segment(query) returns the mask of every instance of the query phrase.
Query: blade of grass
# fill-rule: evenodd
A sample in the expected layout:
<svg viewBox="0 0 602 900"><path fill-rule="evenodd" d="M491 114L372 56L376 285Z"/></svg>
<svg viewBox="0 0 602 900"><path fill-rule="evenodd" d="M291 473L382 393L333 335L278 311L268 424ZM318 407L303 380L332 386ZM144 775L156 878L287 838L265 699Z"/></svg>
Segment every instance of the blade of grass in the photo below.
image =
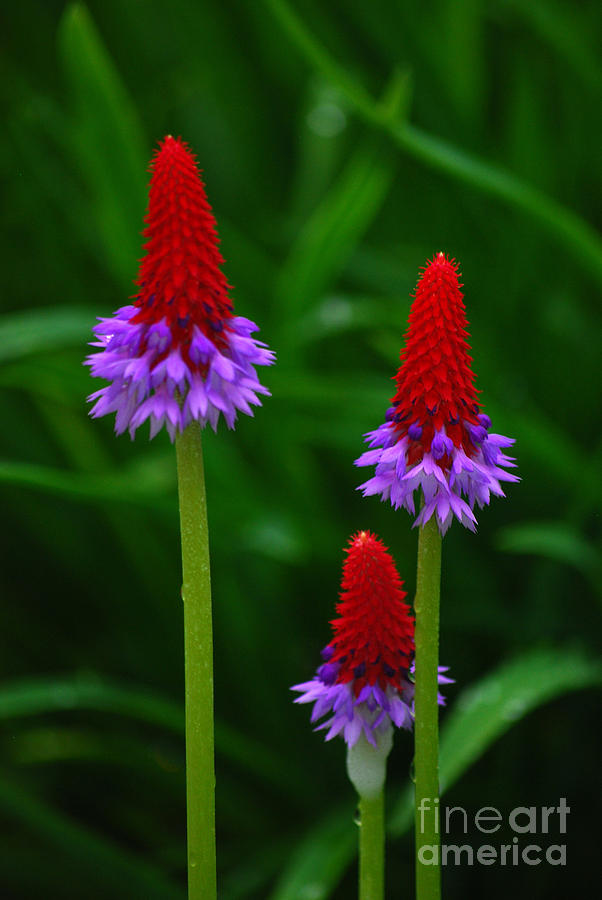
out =
<svg viewBox="0 0 602 900"><path fill-rule="evenodd" d="M554 698L570 691L602 686L602 664L577 651L564 649L560 651L542 649L533 651L503 665L474 685L464 690L448 713L441 736L440 779L442 793L454 784L487 749L512 726L533 710ZM407 789L394 810L389 823L390 833L394 836L401 836L412 823L413 803L412 789Z"/></svg>
<svg viewBox="0 0 602 900"><path fill-rule="evenodd" d="M595 590L600 593L602 589L600 558L595 549L577 529L565 521L523 522L505 528L499 532L496 541L497 546L502 552L537 555L546 557L561 563L573 566L590 580Z"/></svg>
<svg viewBox="0 0 602 900"><path fill-rule="evenodd" d="M298 845L274 890L269 896L269 900L325 900L337 884L350 862L357 847L357 838L353 824L353 806L331 814L314 827Z"/></svg>
<svg viewBox="0 0 602 900"><path fill-rule="evenodd" d="M580 651L566 648L537 649L506 663L462 693L448 715L442 737L441 749L442 753L441 782L444 790L456 782L468 769L498 738L530 712L555 698L572 691L602 686L602 663L590 658Z"/></svg>
<svg viewBox="0 0 602 900"><path fill-rule="evenodd" d="M250 897L263 896L265 885L271 882L281 868L283 859L288 858L291 853L291 847L290 836L283 839L276 840L272 838L261 847L259 851L253 852L248 859L237 859L237 865L228 867L220 879L220 900L246 900Z"/></svg>
<svg viewBox="0 0 602 900"><path fill-rule="evenodd" d="M46 97L47 104L39 132L33 130L29 122L15 118L6 122L7 134L14 144L20 157L27 166L29 175L35 182L41 195L47 199L52 211L53 227L64 243L65 237L58 226L59 222L66 225L70 234L86 253L96 253L94 234L82 227L82 217L87 214L86 198L73 173L66 173L64 164L55 158L49 147L56 148L64 156L68 141L64 136L70 133L69 124L56 106ZM69 260L69 273L72 278L80 276L80 270ZM84 285L83 278L81 289L83 297ZM65 253L69 251L65 242Z"/></svg>
<svg viewBox="0 0 602 900"><path fill-rule="evenodd" d="M349 162L339 179L310 218L294 245L278 280L277 293L286 301L290 331L294 331L300 314L315 303L341 270L353 247L358 242L382 203L393 177L393 159L380 142L371 139L362 143Z"/></svg>
<svg viewBox="0 0 602 900"><path fill-rule="evenodd" d="M299 317L315 304L329 285L333 282L379 210L389 190L394 176L396 160L387 141L373 136L361 142L339 178L310 217L293 247L277 281L277 295L283 298L287 308L287 325L283 338L295 346ZM388 120L397 122L407 109L409 86L407 74L396 72L386 91L380 106Z"/></svg>
<svg viewBox="0 0 602 900"><path fill-rule="evenodd" d="M60 24L58 35L60 53L74 101L75 120L73 149L94 201L94 218L99 223L107 260L114 274L125 285L131 284L140 250L139 233L146 200L146 168L148 157L144 135L136 109L86 7L77 2L67 7Z"/></svg>
<svg viewBox="0 0 602 900"><path fill-rule="evenodd" d="M14 361L32 355L75 345L83 345L91 338L91 327L95 321L94 313L82 307L59 307L32 309L22 312L3 315L0 321L0 364Z"/></svg>
<svg viewBox="0 0 602 900"><path fill-rule="evenodd" d="M563 648L554 650L535 650L503 665L460 694L449 713L442 729L440 747L440 776L442 793L453 785L498 738L530 712L545 703L570 691L602 686L602 665L578 651ZM325 900L335 888L353 857L356 841L352 826L350 810L340 810L325 819L309 832L283 874L269 900ZM413 823L413 787L407 786L389 816L388 831L392 837L400 837Z"/></svg>
<svg viewBox="0 0 602 900"><path fill-rule="evenodd" d="M143 464L134 478L132 472L108 472L100 476L69 472L41 465L3 460L0 464L0 482L29 488L78 500L91 501L97 500L126 503L173 512L173 502L171 496L171 479L168 485L162 482L161 473Z"/></svg>
<svg viewBox="0 0 602 900"><path fill-rule="evenodd" d="M390 129L391 136L398 146L426 164L504 202L528 215L564 248L572 253L598 282L602 284L602 243L598 234L588 223L576 214L542 192L501 168L470 154L409 124L403 129Z"/></svg>
<svg viewBox="0 0 602 900"><path fill-rule="evenodd" d="M85 676L71 676L65 678L49 680L25 680L4 684L0 692L0 720L10 718L84 709L124 715L147 724L158 726L181 735L184 729L183 709L177 704L147 691L112 684L95 677Z"/></svg>
<svg viewBox="0 0 602 900"><path fill-rule="evenodd" d="M448 37L441 47L442 77L450 97L459 114L472 123L476 123L481 119L486 81L484 74L484 25L482 0L457 0L454 4L444 4L440 14L442 18L441 25Z"/></svg>
<svg viewBox="0 0 602 900"><path fill-rule="evenodd" d="M15 718L61 712L89 710L119 715L172 732L180 737L184 735L184 710L180 705L153 692L110 682L97 677L75 675L59 679L45 680L26 680L5 684L0 691L0 721ZM242 734L231 726L216 721L216 745L220 754L266 782L290 794L295 775L285 763L265 745ZM299 796L303 796L303 791L292 791Z"/></svg>
<svg viewBox="0 0 602 900"><path fill-rule="evenodd" d="M428 166L500 200L530 216L546 232L574 256L602 285L602 243L596 231L580 217L551 198L502 169L464 151L407 123L399 124L388 120L371 97L325 50L284 0L264 0L291 40L312 66L317 69L343 92L360 117L388 135L399 148Z"/></svg>
<svg viewBox="0 0 602 900"><path fill-rule="evenodd" d="M184 892L176 885L169 881L158 867L122 850L73 819L31 794L21 785L17 784L11 774L0 778L0 806L9 818L21 822L42 840L68 856L77 858L88 870L89 877L106 885L107 896L138 896L154 900L183 900Z"/></svg>
<svg viewBox="0 0 602 900"><path fill-rule="evenodd" d="M598 91L602 90L602 80L599 63L594 52L589 44L589 36L587 27L582 27L578 19L579 7L566 6L553 3L548 0L532 0L528 3L524 3L519 0L507 0L507 6L518 19L523 19L550 48L573 69L586 87Z"/></svg>

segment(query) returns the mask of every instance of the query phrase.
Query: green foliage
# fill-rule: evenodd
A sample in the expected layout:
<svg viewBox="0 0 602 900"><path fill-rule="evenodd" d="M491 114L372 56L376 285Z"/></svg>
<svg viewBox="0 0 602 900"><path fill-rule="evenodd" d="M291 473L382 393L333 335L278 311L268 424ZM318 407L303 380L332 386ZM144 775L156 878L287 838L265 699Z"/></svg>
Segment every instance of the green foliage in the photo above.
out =
<svg viewBox="0 0 602 900"><path fill-rule="evenodd" d="M85 6L76 3L67 7L59 28L59 48L73 102L72 141L73 163L81 169L95 213L94 218L104 245L107 259L115 276L127 287L131 282L131 271L139 253L140 218L145 206L147 153L141 125L136 109L103 43Z"/></svg>
<svg viewBox="0 0 602 900"><path fill-rule="evenodd" d="M459 695L443 729L440 750L440 771L442 796L455 783L501 734L539 705L564 693L586 687L602 686L602 664L590 661L580 653L557 651L531 652L499 668ZM289 864L271 900L303 900L306 896L318 900L325 900L338 882L355 849L353 835L349 826L349 810L328 818L310 831ZM398 838L409 830L413 822L414 800L412 789L408 785L388 817L390 838ZM562 669L554 665L559 655L565 660ZM331 852L334 844L337 852Z"/></svg>
<svg viewBox="0 0 602 900"><path fill-rule="evenodd" d="M361 435L383 420L418 268L439 248L461 260L479 388L497 430L515 436L522 483L481 513L476 538L454 525L444 543L442 656L455 678L442 719L442 778L450 799L466 807L547 804L567 795L574 808L572 866L592 854L589 772L595 769L589 688L600 684L599 667L592 659L602 583L598 551L600 520L599 354L601 250L593 225L600 182L599 66L593 49L601 15L595 2L439 0L434 4L283 2L208 2L63 4L27 0L11 7L4 59L4 305L0 319L0 398L3 416L3 684L0 688L0 813L6 822L0 856L2 892L10 897L180 897L185 873L181 604L174 457L168 439L115 439L109 421L89 421L84 397L97 387L81 365L95 319L126 302L137 266L150 150L165 133L183 134L198 154L218 222L237 311L256 320L280 361L264 377L272 393L254 419L205 438L215 612L219 869L223 900L353 896L353 797L344 774L342 743L311 734L305 709L293 706L287 687L313 673L336 598L343 544L354 529L370 526L391 546L410 595L414 589L415 539L408 517L355 492ZM400 734L390 764L390 880L408 897L410 739ZM447 897L572 894L571 865L538 886L499 870L446 871Z"/></svg>

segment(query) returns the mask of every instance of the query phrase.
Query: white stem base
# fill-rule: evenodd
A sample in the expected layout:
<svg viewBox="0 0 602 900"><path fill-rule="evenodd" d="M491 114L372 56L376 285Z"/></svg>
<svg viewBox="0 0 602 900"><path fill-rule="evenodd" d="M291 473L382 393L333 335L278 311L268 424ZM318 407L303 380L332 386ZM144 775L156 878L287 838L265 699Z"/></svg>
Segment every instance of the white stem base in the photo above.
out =
<svg viewBox="0 0 602 900"><path fill-rule="evenodd" d="M393 728L389 727L385 732L378 735L376 748L370 744L363 733L353 747L348 747L347 754L347 773L359 796L367 799L377 797L383 789L386 776L386 761L393 744Z"/></svg>

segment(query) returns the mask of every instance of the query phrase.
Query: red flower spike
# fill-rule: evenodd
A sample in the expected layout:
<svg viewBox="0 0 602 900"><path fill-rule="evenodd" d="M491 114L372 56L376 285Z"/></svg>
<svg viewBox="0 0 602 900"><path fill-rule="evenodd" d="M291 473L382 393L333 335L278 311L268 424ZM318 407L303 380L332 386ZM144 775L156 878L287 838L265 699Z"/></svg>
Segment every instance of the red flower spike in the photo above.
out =
<svg viewBox="0 0 602 900"><path fill-rule="evenodd" d="M429 451L435 433L445 426L447 435L457 447L462 446L467 455L472 456L475 450L464 422L479 426L478 414L480 407L474 385L475 377L471 367L472 358L469 354L467 322L457 262L439 251L425 267L416 287L403 349L400 354L401 366L395 378L397 389L391 403L395 408L396 436L403 437L413 425L422 427L422 434L409 448L408 465L421 458L424 452ZM439 463L443 469L447 461L444 457Z"/></svg>
<svg viewBox="0 0 602 900"><path fill-rule="evenodd" d="M414 623L408 606L403 601L406 596L392 558L382 541L368 531L360 531L350 539L344 564L340 598L336 608L338 617L331 622L335 637L329 646L334 651L329 662L340 663L336 683L346 683L354 679L354 690L356 697L366 684L373 685L378 683L384 691L388 684L403 692L414 649Z"/></svg>
<svg viewBox="0 0 602 900"><path fill-rule="evenodd" d="M223 332L233 314L231 301L228 295L229 285L221 270L224 261L219 251L216 224L195 157L185 142L168 135L160 145L150 164L151 177L148 210L145 217L145 255L141 262L136 282L140 289L134 305L140 309L132 322L152 324L164 316L176 342L186 346L195 324L220 349L225 343Z"/></svg>
<svg viewBox="0 0 602 900"><path fill-rule="evenodd" d="M258 395L269 395L269 391L259 382L255 367L274 363L274 355L264 343L251 336L259 329L249 318L234 315L218 247L216 225L194 156L184 141L167 136L161 143L152 160L148 210L145 217L145 254L139 265L135 301L118 309L112 317L102 318L94 328L96 352L86 359L92 374L110 383L91 395L93 418L116 412L115 429L118 434L128 429L132 438L143 423L149 421L151 439L165 426L172 441L194 421L216 429L221 416L232 429L239 411L253 416L253 406L261 405Z"/></svg>
<svg viewBox="0 0 602 900"><path fill-rule="evenodd" d="M336 609L338 616L331 622L334 638L321 652L323 662L312 679L292 687L299 695L294 702L314 705L311 717L312 723L329 716L316 730L324 730L326 742L341 734L350 749L363 737L374 747L389 753L392 727L408 729L413 727L414 684L412 679L414 648L414 623L408 606L403 602L406 596L392 557L380 539L368 531L360 531L350 539L344 562L340 596ZM444 667L439 667L439 684L449 683ZM439 704L445 703L440 694Z"/></svg>
<svg viewBox="0 0 602 900"><path fill-rule="evenodd" d="M354 461L359 467L376 465L374 476L359 486L365 496L379 495L397 508L402 506L415 516L414 492L418 489L424 501L413 526L423 526L434 514L442 536L446 533L454 517L473 532L476 528L475 505L481 508L489 503L491 495L504 496L500 481L517 482L519 478L505 470L515 467L515 461L504 452L515 440L490 431L491 419L480 409L469 352L467 322L456 262L440 251L426 266L417 285L396 380L397 389L382 425L364 436L371 449Z"/></svg>

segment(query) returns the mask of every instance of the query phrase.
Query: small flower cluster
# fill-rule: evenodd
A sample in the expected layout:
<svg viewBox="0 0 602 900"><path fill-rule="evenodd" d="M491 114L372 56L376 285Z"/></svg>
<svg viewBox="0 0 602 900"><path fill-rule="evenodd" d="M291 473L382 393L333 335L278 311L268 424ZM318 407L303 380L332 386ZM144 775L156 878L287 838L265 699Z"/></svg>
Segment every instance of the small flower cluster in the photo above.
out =
<svg viewBox="0 0 602 900"><path fill-rule="evenodd" d="M413 686L414 624L409 608L403 601L406 596L392 558L382 541L368 531L361 531L350 539L344 564L340 598L337 607L337 618L331 623L335 637L322 651L323 663L312 680L296 685L291 689L300 693L295 703L315 703L310 720L314 723L328 714L333 715L315 730L327 730L326 741L341 733L349 747L354 746L362 734L374 746L392 726L409 729L413 726ZM452 681L443 674L446 669L441 667L439 683Z"/></svg>
<svg viewBox="0 0 602 900"><path fill-rule="evenodd" d="M170 136L165 138L151 163L152 172L145 232L145 252L137 280L138 292L132 304L122 307L111 317L101 319L94 329L100 351L87 358L93 376L105 378L111 383L91 395L93 418L116 412L115 429L118 434L128 429L132 438L139 426L149 419L151 439L164 425L172 440L194 420L215 430L221 413L231 429L239 411L252 415L252 405L261 405L258 396L270 394L259 382L254 366L273 364L274 354L251 335L259 329L250 319L234 315L218 247L216 225L194 157L185 143Z"/></svg>
<svg viewBox="0 0 602 900"><path fill-rule="evenodd" d="M365 496L378 494L397 508L402 506L415 515L414 492L420 487L425 501L413 525L424 525L435 513L440 531L445 534L454 516L466 527L474 531L477 524L473 509L489 503L490 495L504 496L500 481L517 482L519 478L505 470L516 464L504 451L514 443L513 439L490 432L491 420L479 407L467 340L467 324L456 262L439 252L427 266L417 286L399 369L396 377L397 389L382 425L365 436L371 448L355 461L358 466L376 465L375 475L360 486Z"/></svg>

